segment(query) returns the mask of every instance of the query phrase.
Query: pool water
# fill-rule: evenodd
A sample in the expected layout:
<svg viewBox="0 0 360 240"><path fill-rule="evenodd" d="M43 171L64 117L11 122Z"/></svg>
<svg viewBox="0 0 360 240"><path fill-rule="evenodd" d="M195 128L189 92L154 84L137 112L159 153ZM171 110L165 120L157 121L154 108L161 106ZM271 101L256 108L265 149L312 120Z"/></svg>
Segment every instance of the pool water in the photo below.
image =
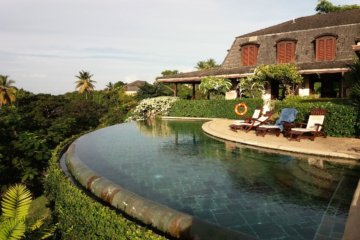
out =
<svg viewBox="0 0 360 240"><path fill-rule="evenodd" d="M126 123L102 129L83 136L76 141L76 152L80 159L94 171L127 189L144 197L212 223L234 230L246 233L261 239L341 239L353 194L358 180L359 172L346 166L334 165L317 158L297 158L289 155L265 152L245 147L237 143L219 141L205 135L201 129L202 122L178 121L166 121Z"/></svg>

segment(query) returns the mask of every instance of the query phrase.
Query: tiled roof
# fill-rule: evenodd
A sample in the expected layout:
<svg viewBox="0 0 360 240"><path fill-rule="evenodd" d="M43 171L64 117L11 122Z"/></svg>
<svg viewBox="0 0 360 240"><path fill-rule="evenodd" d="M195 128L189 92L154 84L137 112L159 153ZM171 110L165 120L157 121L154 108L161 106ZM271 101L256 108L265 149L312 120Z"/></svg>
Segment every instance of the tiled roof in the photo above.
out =
<svg viewBox="0 0 360 240"><path fill-rule="evenodd" d="M304 30L320 28L343 25L351 24L360 23L360 9L354 9L350 10L330 13L324 14L318 14L310 16L297 18L296 19L285 22L266 28L249 33L239 36L238 38L271 34L289 32L293 31Z"/></svg>

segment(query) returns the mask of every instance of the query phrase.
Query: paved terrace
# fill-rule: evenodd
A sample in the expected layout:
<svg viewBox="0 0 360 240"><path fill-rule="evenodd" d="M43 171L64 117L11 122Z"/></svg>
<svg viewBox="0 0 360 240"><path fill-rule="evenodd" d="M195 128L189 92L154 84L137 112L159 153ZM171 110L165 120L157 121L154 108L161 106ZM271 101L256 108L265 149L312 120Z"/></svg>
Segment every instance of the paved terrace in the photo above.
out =
<svg viewBox="0 0 360 240"><path fill-rule="evenodd" d="M315 155L334 158L341 158L341 161L352 163L360 165L360 139L350 138L346 138L326 137L328 138L319 137L312 141L307 139L303 139L299 142L295 141L290 141L281 135L277 138L275 135L269 134L263 137L261 136L256 136L255 131L251 131L247 132L239 130L237 133L229 129L229 125L233 123L234 120L224 119L215 119L215 120L207 122L202 127L205 132L210 135L218 138L248 145L270 149L280 150L295 153Z"/></svg>
<svg viewBox="0 0 360 240"><path fill-rule="evenodd" d="M217 119L205 123L202 127L204 131L208 134L216 137L222 139L245 144L253 146L271 149L286 151L292 153L316 155L324 157L328 160L343 163L360 165L360 139L348 138L337 138L333 137L321 138L323 137L317 138L313 141L304 139L299 142L295 141L290 141L281 135L278 137L268 134L264 137L260 136L256 136L255 131L251 131L247 133L243 131L234 132L229 129L229 126L234 120L222 119ZM349 214L346 225L345 231L342 240L355 240L360 239L360 230L359 226L360 218L360 180L353 196L353 200L349 210Z"/></svg>

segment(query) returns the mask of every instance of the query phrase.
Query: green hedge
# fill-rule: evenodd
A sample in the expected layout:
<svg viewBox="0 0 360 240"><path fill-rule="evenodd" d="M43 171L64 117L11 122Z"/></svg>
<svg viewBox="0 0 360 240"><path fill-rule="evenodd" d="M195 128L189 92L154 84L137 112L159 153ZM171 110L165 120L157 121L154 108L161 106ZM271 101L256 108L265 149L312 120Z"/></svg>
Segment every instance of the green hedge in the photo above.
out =
<svg viewBox="0 0 360 240"><path fill-rule="evenodd" d="M275 104L275 111L280 112L281 108L291 107L296 108L298 111L296 122L305 122L306 124L311 108L323 108L327 110L324 123L324 130L329 136L344 137L350 137L359 136L358 130L360 126L358 119L358 113L357 109L349 100L339 99L303 99L305 100L297 99L288 99L290 100L278 101Z"/></svg>
<svg viewBox="0 0 360 240"><path fill-rule="evenodd" d="M188 117L200 117L219 118L240 119L234 112L234 108L237 103L242 102L246 103L248 107L248 111L246 115L241 118L250 117L253 113L254 109L258 106L262 107L263 103L263 99L242 99L240 100L179 100L174 103L171 108L169 112L169 116Z"/></svg>
<svg viewBox="0 0 360 240"><path fill-rule="evenodd" d="M45 187L49 200L54 203L54 214L58 221L58 228L62 239L138 239L167 239L156 234L150 230L140 226L131 221L127 220L124 216L92 199L77 188L66 178L59 166L58 159L61 149L66 145L63 143L54 151L45 181ZM73 141L76 138L66 141L69 142Z"/></svg>

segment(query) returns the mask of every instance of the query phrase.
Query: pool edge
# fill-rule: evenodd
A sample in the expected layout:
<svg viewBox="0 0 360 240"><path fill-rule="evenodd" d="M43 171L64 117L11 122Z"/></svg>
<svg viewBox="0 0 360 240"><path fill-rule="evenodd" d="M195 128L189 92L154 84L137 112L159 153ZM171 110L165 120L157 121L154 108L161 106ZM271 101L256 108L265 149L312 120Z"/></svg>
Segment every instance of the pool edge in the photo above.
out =
<svg viewBox="0 0 360 240"><path fill-rule="evenodd" d="M225 240L229 239L256 239L255 237L239 232L228 229L206 222L188 214L175 210L163 205L142 197L112 182L106 178L99 175L85 164L81 160L76 154L76 141L70 145L65 153L65 159L68 170L79 183L89 191L99 198L132 217L173 237L181 239L212 240L221 239Z"/></svg>

